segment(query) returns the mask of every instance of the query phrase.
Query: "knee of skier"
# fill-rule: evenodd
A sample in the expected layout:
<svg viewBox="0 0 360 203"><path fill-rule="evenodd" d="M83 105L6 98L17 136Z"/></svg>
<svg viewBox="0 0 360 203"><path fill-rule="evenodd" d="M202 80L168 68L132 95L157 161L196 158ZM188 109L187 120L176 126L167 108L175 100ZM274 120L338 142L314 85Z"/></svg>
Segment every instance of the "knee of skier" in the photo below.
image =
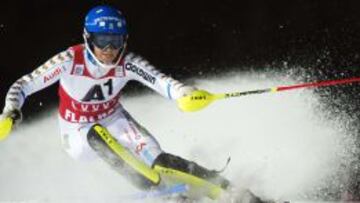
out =
<svg viewBox="0 0 360 203"><path fill-rule="evenodd" d="M107 129L98 124L94 124L90 129L87 135L88 141L91 147L97 155L110 165L113 169L122 175L129 180L135 186L140 189L147 190L152 188L150 187L157 186L160 182L160 178L156 172L152 171L144 162L143 165L137 163L136 157L131 155L131 153L129 152L119 143L113 137L107 130ZM134 167L135 164L139 167Z"/></svg>
<svg viewBox="0 0 360 203"><path fill-rule="evenodd" d="M88 129L87 128L86 136L85 134L88 143L91 148L95 151L99 152L102 151L103 147L108 145L105 144L105 143L108 138L108 134L102 132L106 131L106 128L105 128L101 125L97 123L93 125Z"/></svg>
<svg viewBox="0 0 360 203"><path fill-rule="evenodd" d="M79 135L74 135L64 134L62 137L62 144L64 149L69 156L75 160L82 161L91 161L95 159L95 156L91 149L86 141L81 140Z"/></svg>

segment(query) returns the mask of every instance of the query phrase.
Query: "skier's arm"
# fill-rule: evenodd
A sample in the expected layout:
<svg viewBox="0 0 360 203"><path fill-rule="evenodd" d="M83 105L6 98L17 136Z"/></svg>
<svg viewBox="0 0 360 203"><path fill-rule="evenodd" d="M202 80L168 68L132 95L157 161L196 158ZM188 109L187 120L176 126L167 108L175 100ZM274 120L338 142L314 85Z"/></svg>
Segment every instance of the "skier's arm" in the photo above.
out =
<svg viewBox="0 0 360 203"><path fill-rule="evenodd" d="M6 96L5 105L3 112L3 116L10 116L14 115L14 112L21 112L20 110L23 105L25 100L28 96L53 84L59 80L61 76L68 68L70 63L72 63L73 55L72 51L65 51L56 55L50 59L45 63L36 69L32 72L22 77L15 82L10 88ZM21 120L21 115L20 117L18 120Z"/></svg>
<svg viewBox="0 0 360 203"><path fill-rule="evenodd" d="M156 70L154 66L150 65L148 61L139 56L129 53L125 58L125 62L124 66L126 73L130 78L138 81L149 87L159 93L163 96L170 99L177 99L181 97L189 94L197 88L195 88L184 84Z"/></svg>

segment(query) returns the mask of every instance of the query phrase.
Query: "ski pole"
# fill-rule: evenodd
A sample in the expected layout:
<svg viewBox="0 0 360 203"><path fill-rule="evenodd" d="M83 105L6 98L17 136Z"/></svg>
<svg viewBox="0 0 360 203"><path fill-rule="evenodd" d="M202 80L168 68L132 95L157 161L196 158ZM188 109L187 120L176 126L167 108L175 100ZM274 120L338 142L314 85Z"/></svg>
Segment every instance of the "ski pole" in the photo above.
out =
<svg viewBox="0 0 360 203"><path fill-rule="evenodd" d="M246 91L241 92L221 93L213 94L208 92L204 90L199 90L195 91L190 95L180 98L177 101L178 106L182 111L187 112L192 112L200 110L204 108L213 102L217 100L243 96L257 94L269 93L273 93L283 91L299 89L306 88L311 88L344 84L356 82L360 82L360 77L356 77L358 78L353 78L333 80L306 83L287 86L282 86L262 89Z"/></svg>

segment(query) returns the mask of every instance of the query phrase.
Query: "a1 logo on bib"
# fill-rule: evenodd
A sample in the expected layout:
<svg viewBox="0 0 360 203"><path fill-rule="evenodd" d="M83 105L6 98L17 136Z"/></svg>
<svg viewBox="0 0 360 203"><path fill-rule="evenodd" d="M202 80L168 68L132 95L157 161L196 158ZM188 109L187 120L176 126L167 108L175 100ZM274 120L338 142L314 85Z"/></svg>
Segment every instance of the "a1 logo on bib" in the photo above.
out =
<svg viewBox="0 0 360 203"><path fill-rule="evenodd" d="M104 92L103 91L103 86L108 89L108 96L111 96L113 93L113 84L112 79L109 79L107 82L101 85L98 85L98 84L91 87L89 91L87 92L85 96L85 97L81 100L85 102L94 101L101 101L105 100Z"/></svg>

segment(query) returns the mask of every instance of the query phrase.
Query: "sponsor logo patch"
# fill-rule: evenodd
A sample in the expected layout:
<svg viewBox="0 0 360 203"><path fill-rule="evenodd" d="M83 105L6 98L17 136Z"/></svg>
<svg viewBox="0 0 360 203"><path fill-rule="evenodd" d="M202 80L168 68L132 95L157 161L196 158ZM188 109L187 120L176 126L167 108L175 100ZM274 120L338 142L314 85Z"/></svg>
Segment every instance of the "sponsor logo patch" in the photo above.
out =
<svg viewBox="0 0 360 203"><path fill-rule="evenodd" d="M139 76L143 78L145 80L151 83L151 84L155 84L156 80L156 78L147 72L135 65L131 63L127 63L125 66L125 69L135 73Z"/></svg>
<svg viewBox="0 0 360 203"><path fill-rule="evenodd" d="M135 152L139 155L142 150L143 150L144 146L146 146L146 143L142 143L144 142L141 143L136 146L136 151Z"/></svg>
<svg viewBox="0 0 360 203"><path fill-rule="evenodd" d="M53 72L52 72L49 74L44 76L44 83L46 83L51 80L57 76L62 73L62 71L61 67L56 68Z"/></svg>
<svg viewBox="0 0 360 203"><path fill-rule="evenodd" d="M82 76L84 73L84 65L80 64L76 64L74 68L74 75Z"/></svg>

